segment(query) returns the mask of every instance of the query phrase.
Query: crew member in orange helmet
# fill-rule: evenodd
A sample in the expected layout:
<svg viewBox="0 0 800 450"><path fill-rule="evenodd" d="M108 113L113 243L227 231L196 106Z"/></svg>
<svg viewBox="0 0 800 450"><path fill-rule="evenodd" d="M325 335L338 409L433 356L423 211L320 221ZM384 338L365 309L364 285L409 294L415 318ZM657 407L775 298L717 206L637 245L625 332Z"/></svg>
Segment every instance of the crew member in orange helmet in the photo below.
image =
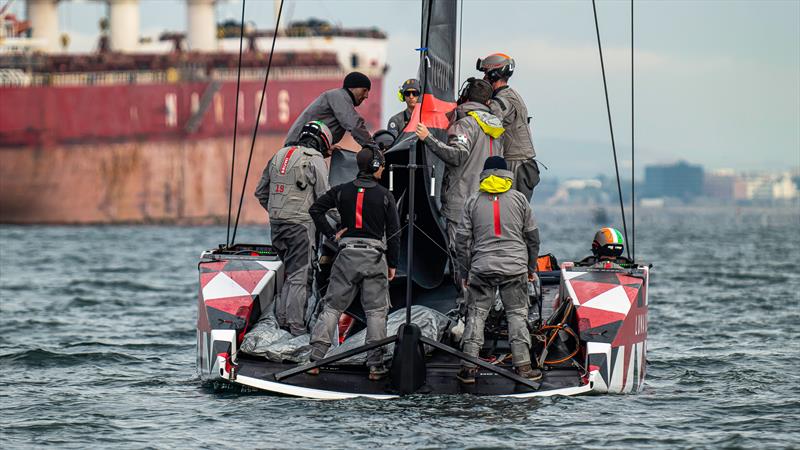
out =
<svg viewBox="0 0 800 450"><path fill-rule="evenodd" d="M520 94L508 85L509 78L513 75L515 67L515 60L504 53L496 53L477 60L476 69L484 73L484 80L490 82L494 91L490 106L492 113L500 119L506 131L501 139L504 150L504 157L507 161L509 169L514 175L514 184L513 188L523 193L530 202L535 186L539 183L540 175L538 164L535 159L536 155L533 144L527 107Z"/></svg>

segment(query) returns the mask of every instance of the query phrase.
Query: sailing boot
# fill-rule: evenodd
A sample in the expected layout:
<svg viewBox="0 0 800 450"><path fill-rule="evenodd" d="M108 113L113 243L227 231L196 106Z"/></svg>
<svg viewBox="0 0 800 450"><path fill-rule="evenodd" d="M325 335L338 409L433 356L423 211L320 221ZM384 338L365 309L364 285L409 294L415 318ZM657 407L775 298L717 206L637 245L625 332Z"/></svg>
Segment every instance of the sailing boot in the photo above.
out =
<svg viewBox="0 0 800 450"><path fill-rule="evenodd" d="M315 362L324 358L327 352L327 347L323 345L317 345L311 344L311 348L310 361ZM314 368L305 372L311 375L318 375L320 372L319 368Z"/></svg>
<svg viewBox="0 0 800 450"><path fill-rule="evenodd" d="M532 368L530 364L528 364L515 368L516 373L521 377L532 381L536 381L541 380L543 376L541 370L537 368Z"/></svg>
<svg viewBox="0 0 800 450"><path fill-rule="evenodd" d="M389 370L383 365L377 366L369 366L369 374L368 378L372 381L377 381L382 379L388 374Z"/></svg>
<svg viewBox="0 0 800 450"><path fill-rule="evenodd" d="M462 366L457 374L457 378L461 383L466 384L475 384L475 379L477 372L477 367L468 367Z"/></svg>

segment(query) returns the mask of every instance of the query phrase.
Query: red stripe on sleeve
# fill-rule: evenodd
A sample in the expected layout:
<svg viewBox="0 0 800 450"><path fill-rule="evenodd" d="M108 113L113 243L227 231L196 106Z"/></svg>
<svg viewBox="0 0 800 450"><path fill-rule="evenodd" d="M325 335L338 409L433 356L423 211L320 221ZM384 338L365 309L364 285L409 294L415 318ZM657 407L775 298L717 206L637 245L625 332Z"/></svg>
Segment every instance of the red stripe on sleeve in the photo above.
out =
<svg viewBox="0 0 800 450"><path fill-rule="evenodd" d="M500 207L499 200L497 196L495 196L493 201L494 219L494 231L496 236L501 236L501 230Z"/></svg>
<svg viewBox="0 0 800 450"><path fill-rule="evenodd" d="M355 219L355 229L362 229L362 213L364 193L363 189L359 189L357 196L356 204Z"/></svg>
<svg viewBox="0 0 800 450"><path fill-rule="evenodd" d="M280 170L280 174L285 174L291 157L296 148L297 147L294 147L290 148L285 157L281 165Z"/></svg>
<svg viewBox="0 0 800 450"><path fill-rule="evenodd" d="M490 137L489 140L490 140L489 147L489 151L490 157L493 156L493 138Z"/></svg>

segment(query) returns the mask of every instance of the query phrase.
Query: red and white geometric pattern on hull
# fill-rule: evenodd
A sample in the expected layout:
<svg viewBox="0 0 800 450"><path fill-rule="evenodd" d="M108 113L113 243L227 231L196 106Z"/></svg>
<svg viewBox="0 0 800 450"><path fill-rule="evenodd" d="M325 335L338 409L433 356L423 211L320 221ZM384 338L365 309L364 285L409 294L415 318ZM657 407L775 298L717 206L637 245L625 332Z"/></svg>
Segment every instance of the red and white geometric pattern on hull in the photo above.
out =
<svg viewBox="0 0 800 450"><path fill-rule="evenodd" d="M642 387L646 371L646 349L649 269L645 267L639 269L597 270L575 267L569 262L562 265L562 282L560 298L570 298L574 306L581 340L586 343L586 361L589 372L596 372L594 390L600 392L625 393L638 391Z"/></svg>
<svg viewBox="0 0 800 450"><path fill-rule="evenodd" d="M198 265L200 286L198 298L197 345L197 365L201 378L208 379L225 378L230 371L227 366L235 362L237 348L250 324L259 318L263 309L271 306L275 295L281 288L284 271L283 264L279 261L261 261L253 259L235 259L233 260L203 261Z"/></svg>
<svg viewBox="0 0 800 450"><path fill-rule="evenodd" d="M235 316L243 320L242 328L246 328L250 321L255 301L271 281L278 285L277 289L279 293L281 281L282 263L278 261L232 260L221 260L223 261L206 262L200 263L200 297L205 314L200 314L199 321L206 320L212 315ZM215 323L213 327L207 322L198 324L199 329L208 330L221 327ZM261 304L271 303L271 299L262 299ZM274 293L271 288L269 294Z"/></svg>

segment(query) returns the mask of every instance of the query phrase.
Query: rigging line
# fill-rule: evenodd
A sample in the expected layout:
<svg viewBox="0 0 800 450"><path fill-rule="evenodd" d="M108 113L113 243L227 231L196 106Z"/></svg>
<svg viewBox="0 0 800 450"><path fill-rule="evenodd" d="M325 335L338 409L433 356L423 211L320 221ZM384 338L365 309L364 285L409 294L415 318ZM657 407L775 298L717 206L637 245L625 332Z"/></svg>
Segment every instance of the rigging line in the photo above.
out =
<svg viewBox="0 0 800 450"><path fill-rule="evenodd" d="M462 47L463 25L463 12L464 0L461 0L460 2L459 13L460 15L459 19L458 56L458 82L455 86L456 90L461 84L462 57Z"/></svg>
<svg viewBox="0 0 800 450"><path fill-rule="evenodd" d="M227 224L226 247L230 247L231 218L233 187L234 172L236 152L236 141L238 132L239 110L239 98L242 61L244 28L245 10L246 0L242 0L242 6L240 28L240 36L238 62L237 78L235 102L235 113L233 137L233 146L231 164L229 192L228 201Z"/></svg>
<svg viewBox="0 0 800 450"><path fill-rule="evenodd" d="M260 98L259 107L255 118L255 122L253 130L253 135L250 147L248 159L241 193L235 222L232 235L231 244L235 243L235 238L241 213L244 195L246 189L248 176L257 135L263 106L266 101L266 90L270 72L271 66L273 59L275 46L278 34L279 26L283 8L284 0L281 0L276 20L276 23L269 57L264 80Z"/></svg>
<svg viewBox="0 0 800 450"><path fill-rule="evenodd" d="M408 226L408 223L405 223L407 224L401 226L396 232L386 238L386 240L387 242L394 237L402 232L402 230Z"/></svg>
<svg viewBox="0 0 800 450"><path fill-rule="evenodd" d="M634 111L634 47L634 1L630 0L631 30L631 193L632 225L630 246L631 248L632 260L635 261L635 207L636 203L635 190L635 152L634 139L635 135L634 130Z"/></svg>
<svg viewBox="0 0 800 450"><path fill-rule="evenodd" d="M414 228L421 232L429 240L444 253L449 256L452 256L450 251L446 250L440 245L429 235L421 228L414 223ZM453 260L459 267L459 269L463 270L467 269L456 259Z"/></svg>
<svg viewBox="0 0 800 450"><path fill-rule="evenodd" d="M614 159L614 163L616 174L616 179L623 224L623 228L626 242L629 242L628 239L626 219L624 208L620 179L618 162L613 129L610 107L605 70L600 37L599 26L597 15L596 4L595 0L592 0L592 2L599 54L600 58L604 89L611 140ZM630 258L630 249L628 245L625 245L629 260Z"/></svg>

